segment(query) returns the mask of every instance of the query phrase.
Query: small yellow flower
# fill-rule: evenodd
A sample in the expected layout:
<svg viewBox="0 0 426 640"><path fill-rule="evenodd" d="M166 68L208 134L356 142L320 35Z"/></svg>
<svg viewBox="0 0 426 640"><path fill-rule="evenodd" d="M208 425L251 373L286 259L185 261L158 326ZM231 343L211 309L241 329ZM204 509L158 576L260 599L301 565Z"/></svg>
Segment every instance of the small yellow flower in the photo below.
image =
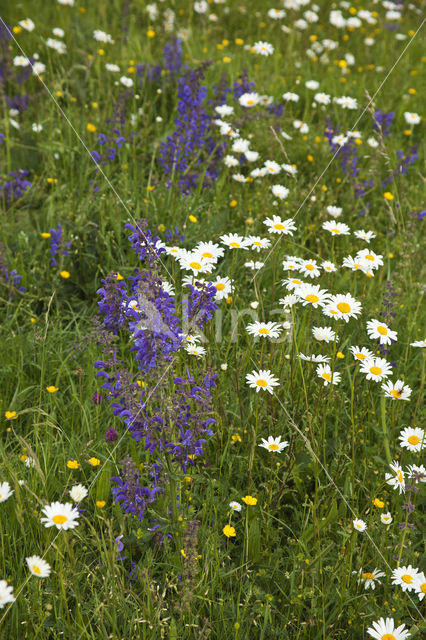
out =
<svg viewBox="0 0 426 640"><path fill-rule="evenodd" d="M394 197L392 193L390 192L385 192L383 195L386 200L390 201L394 200Z"/></svg>
<svg viewBox="0 0 426 640"><path fill-rule="evenodd" d="M47 182L50 184L56 183L59 181L55 178L47 178Z"/></svg>
<svg viewBox="0 0 426 640"><path fill-rule="evenodd" d="M20 457L20 460L23 462L28 459L28 455L24 454Z"/></svg>
<svg viewBox="0 0 426 640"><path fill-rule="evenodd" d="M51 237L51 233L47 232L43 232L40 234L42 238L47 239Z"/></svg>
<svg viewBox="0 0 426 640"><path fill-rule="evenodd" d="M243 45L244 44L244 40L240 38L236 38L235 40L235 44L239 46Z"/></svg>
<svg viewBox="0 0 426 640"><path fill-rule="evenodd" d="M150 28L147 32L147 36L150 38L154 38L156 34L154 30Z"/></svg>
<svg viewBox="0 0 426 640"><path fill-rule="evenodd" d="M18 25L16 26L14 26L12 30L15 35L16 33L16 35L20 33L21 33L22 29L22 27Z"/></svg>
<svg viewBox="0 0 426 640"><path fill-rule="evenodd" d="M377 498L376 497L373 501L373 505L379 508L383 508L384 506L384 502Z"/></svg>
<svg viewBox="0 0 426 640"><path fill-rule="evenodd" d="M63 97L63 92L59 90L57 91L56 92L56 96L59 97Z"/></svg>
<svg viewBox="0 0 426 640"><path fill-rule="evenodd" d="M181 555L185 558L187 557L185 552L184 549L181 549L180 551Z"/></svg>
<svg viewBox="0 0 426 640"><path fill-rule="evenodd" d="M230 296L226 298L226 302L228 305L231 304L233 299L232 296Z"/></svg>
<svg viewBox="0 0 426 640"><path fill-rule="evenodd" d="M67 463L67 467L70 469L76 470L79 469L80 465L77 460L68 460Z"/></svg>
<svg viewBox="0 0 426 640"><path fill-rule="evenodd" d="M106 503L106 501L101 500L97 500L99 501L96 501L96 506L101 509L105 507Z"/></svg>
<svg viewBox="0 0 426 640"><path fill-rule="evenodd" d="M229 205L230 207L234 207L237 206L238 203L237 200L234 199L230 201Z"/></svg>
<svg viewBox="0 0 426 640"><path fill-rule="evenodd" d="M185 476L184 479L186 483L190 483L192 480L192 478L188 476Z"/></svg>
<svg viewBox="0 0 426 640"><path fill-rule="evenodd" d="M118 271L115 275L116 280L119 281L123 280L123 277Z"/></svg>
<svg viewBox="0 0 426 640"><path fill-rule="evenodd" d="M98 104L97 102L92 102L91 104L92 108L97 109L99 105Z"/></svg>
<svg viewBox="0 0 426 640"><path fill-rule="evenodd" d="M95 467L95 466L99 466L101 463L102 462L98 459L94 457L92 457L88 460L89 464L90 464Z"/></svg>
<svg viewBox="0 0 426 640"><path fill-rule="evenodd" d="M102 48L98 50L98 54L101 56L103 56L105 52Z"/></svg>
<svg viewBox="0 0 426 640"><path fill-rule="evenodd" d="M194 223L198 222L198 221L197 217L191 214L190 216L189 214L189 218L190 222Z"/></svg>
<svg viewBox="0 0 426 640"><path fill-rule="evenodd" d="M6 411L5 414L5 418L8 420L13 420L17 419L17 415L16 411Z"/></svg>
<svg viewBox="0 0 426 640"><path fill-rule="evenodd" d="M307 159L309 162L313 162L314 159L312 155L310 153L307 157Z"/></svg>
<svg viewBox="0 0 426 640"><path fill-rule="evenodd" d="M145 388L145 382L141 380L137 380L137 385L141 388Z"/></svg>
<svg viewBox="0 0 426 640"><path fill-rule="evenodd" d="M236 535L236 533L235 528L229 525L225 525L224 529L223 527L223 532L226 537L235 537Z"/></svg>
<svg viewBox="0 0 426 640"><path fill-rule="evenodd" d="M159 224L158 227L158 231L162 233L166 230L166 228L164 224Z"/></svg>
<svg viewBox="0 0 426 640"><path fill-rule="evenodd" d="M97 128L96 127L94 124L90 123L88 123L87 126L87 130L90 132L95 132Z"/></svg>
<svg viewBox="0 0 426 640"><path fill-rule="evenodd" d="M70 277L70 273L68 271L64 270L60 272L60 276L65 279L68 279Z"/></svg>
<svg viewBox="0 0 426 640"><path fill-rule="evenodd" d="M151 185L149 186L147 186L146 190L149 192L153 191L155 188L155 186Z"/></svg>
<svg viewBox="0 0 426 640"><path fill-rule="evenodd" d="M390 259L394 258L394 254L393 253L389 253L388 256Z"/></svg>
<svg viewBox="0 0 426 640"><path fill-rule="evenodd" d="M75 103L76 101L77 103L77 99L76 97L72 97L70 98L71 102Z"/></svg>
<svg viewBox="0 0 426 640"><path fill-rule="evenodd" d="M407 136L411 136L412 134L412 130L408 129L407 129L403 131L404 135Z"/></svg>
<svg viewBox="0 0 426 640"><path fill-rule="evenodd" d="M345 355L343 353L339 351L338 353L337 351L336 357L340 359L344 359L345 357Z"/></svg>
<svg viewBox="0 0 426 640"><path fill-rule="evenodd" d="M337 63L340 68L342 68L342 69L347 67L347 63L346 60L342 59L337 62Z"/></svg>
<svg viewBox="0 0 426 640"><path fill-rule="evenodd" d="M258 500L254 497L249 495L247 495L241 499L248 505L256 505Z"/></svg>
<svg viewBox="0 0 426 640"><path fill-rule="evenodd" d="M46 387L46 390L50 393L54 393L58 391L60 389L53 385L50 385Z"/></svg>
<svg viewBox="0 0 426 640"><path fill-rule="evenodd" d="M247 225L253 225L254 223L254 219L250 217L248 218L247 218L245 222L246 222Z"/></svg>
<svg viewBox="0 0 426 640"><path fill-rule="evenodd" d="M228 56L224 56L222 60L224 64L225 63L229 63L231 62L231 58Z"/></svg>
<svg viewBox="0 0 426 640"><path fill-rule="evenodd" d="M241 439L241 437L237 434L233 434L231 437L231 438L234 443L243 441Z"/></svg>

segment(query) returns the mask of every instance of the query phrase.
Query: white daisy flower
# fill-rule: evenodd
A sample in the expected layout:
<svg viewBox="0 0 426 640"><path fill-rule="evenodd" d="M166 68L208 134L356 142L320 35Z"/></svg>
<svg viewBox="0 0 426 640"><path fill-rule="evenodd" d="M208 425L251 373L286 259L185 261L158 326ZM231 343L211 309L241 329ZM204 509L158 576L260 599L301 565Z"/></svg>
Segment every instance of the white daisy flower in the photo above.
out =
<svg viewBox="0 0 426 640"><path fill-rule="evenodd" d="M260 154L258 152L251 150L247 150L244 155L245 155L246 160L249 162L254 162L258 160Z"/></svg>
<svg viewBox="0 0 426 640"><path fill-rule="evenodd" d="M60 54L65 54L67 49L65 43L59 40L54 39L49 37L46 41L46 46L55 50Z"/></svg>
<svg viewBox="0 0 426 640"><path fill-rule="evenodd" d="M258 253L261 249L265 249L270 247L271 243L270 239L257 236L248 236L248 238L247 238L251 243L251 249L255 249Z"/></svg>
<svg viewBox="0 0 426 640"><path fill-rule="evenodd" d="M410 346L421 348L422 348L426 347L426 339L424 339L422 340L416 341L412 343L410 343Z"/></svg>
<svg viewBox="0 0 426 640"><path fill-rule="evenodd" d="M269 9L267 13L268 17L269 17L273 19L281 19L285 17L286 13L284 10L280 9Z"/></svg>
<svg viewBox="0 0 426 640"><path fill-rule="evenodd" d="M420 452L426 445L425 433L423 429L418 427L405 427L400 433L398 438L400 442L400 446L406 448L410 451L415 452Z"/></svg>
<svg viewBox="0 0 426 640"><path fill-rule="evenodd" d="M267 56L272 55L274 51L274 47L270 43L261 41L259 41L254 44L252 48L253 52L260 55Z"/></svg>
<svg viewBox="0 0 426 640"><path fill-rule="evenodd" d="M365 373L368 380L372 380L379 383L383 379L388 377L392 372L392 368L390 364L383 358L377 357L372 357L374 358L364 360L360 366L360 372Z"/></svg>
<svg viewBox="0 0 426 640"><path fill-rule="evenodd" d="M247 325L246 329L248 333L257 337L268 338L273 339L278 338L281 332L281 328L279 324L271 322L266 323L258 321Z"/></svg>
<svg viewBox="0 0 426 640"><path fill-rule="evenodd" d="M300 262L299 260L297 261L289 259L284 259L282 263L283 269L285 270L289 270L293 271L294 270L298 270L300 266Z"/></svg>
<svg viewBox="0 0 426 640"><path fill-rule="evenodd" d="M418 596L420 601L422 601L426 594L426 577L424 572L420 572L417 576L415 583L414 591Z"/></svg>
<svg viewBox="0 0 426 640"><path fill-rule="evenodd" d="M407 123L412 125L419 124L421 120L421 117L416 113L408 112L404 112L404 118Z"/></svg>
<svg viewBox="0 0 426 640"><path fill-rule="evenodd" d="M367 139L367 144L372 148L376 148L379 146L379 142L373 137L371 137Z"/></svg>
<svg viewBox="0 0 426 640"><path fill-rule="evenodd" d="M315 355L313 354L309 356L302 354L304 353L299 353L297 357L301 359L302 360L309 362L322 363L326 363L330 361L330 357L321 355Z"/></svg>
<svg viewBox="0 0 426 640"><path fill-rule="evenodd" d="M30 60L27 58L23 56L15 56L13 59L13 65L16 66L25 67L29 65L30 64Z"/></svg>
<svg viewBox="0 0 426 640"><path fill-rule="evenodd" d="M375 254L372 250L368 249L359 250L355 257L357 260L364 261L368 261L367 264L369 264L371 269L376 269L380 266L383 266L383 255Z"/></svg>
<svg viewBox="0 0 426 640"><path fill-rule="evenodd" d="M300 271L305 275L307 275L312 278L319 277L321 273L316 260L301 260L298 269Z"/></svg>
<svg viewBox="0 0 426 640"><path fill-rule="evenodd" d="M203 258L209 260L216 262L219 258L224 256L224 249L217 244L210 241L208 242L199 242L195 249L200 252Z"/></svg>
<svg viewBox="0 0 426 640"><path fill-rule="evenodd" d="M112 39L111 35L101 30L94 30L93 34L93 38L98 41L104 43L108 43L113 44L114 40Z"/></svg>
<svg viewBox="0 0 426 640"><path fill-rule="evenodd" d="M239 98L239 104L244 107L249 108L255 107L259 102L259 97L257 93L253 92L243 93Z"/></svg>
<svg viewBox="0 0 426 640"><path fill-rule="evenodd" d="M319 341L323 341L327 343L332 342L336 339L336 333L329 327L312 327L312 333L314 338Z"/></svg>
<svg viewBox="0 0 426 640"><path fill-rule="evenodd" d="M321 264L321 268L325 271L329 273L334 272L338 271L337 270L336 266L330 261L325 261Z"/></svg>
<svg viewBox="0 0 426 640"><path fill-rule="evenodd" d="M279 304L283 306L285 308L293 307L298 301L299 303L299 298L297 295L293 294L289 294L283 298L279 299Z"/></svg>
<svg viewBox="0 0 426 640"><path fill-rule="evenodd" d="M388 473L385 474L385 479L386 483L393 487L395 489L399 489L399 494L405 492L405 479L404 472L402 468L397 461L395 461L389 465L393 472L392 474Z"/></svg>
<svg viewBox="0 0 426 640"><path fill-rule="evenodd" d="M309 304L313 306L313 308L321 307L328 303L330 295L326 289L321 289L319 285L315 285L307 283L303 283L295 288L294 292L299 298L303 306L305 306Z"/></svg>
<svg viewBox="0 0 426 640"><path fill-rule="evenodd" d="M257 446L267 449L267 451L281 453L285 448L289 446L289 443L286 441L281 442L281 436L274 438L273 436L269 436L267 440L262 437L262 443Z"/></svg>
<svg viewBox="0 0 426 640"><path fill-rule="evenodd" d="M279 386L279 382L277 378L272 375L270 370L259 370L257 373L254 369L251 374L246 374L246 381L250 388L254 388L258 393L260 389L268 391L271 394L273 394L273 386Z"/></svg>
<svg viewBox="0 0 426 640"><path fill-rule="evenodd" d="M234 113L234 107L224 104L215 107L215 110L221 117L225 117Z"/></svg>
<svg viewBox="0 0 426 640"><path fill-rule="evenodd" d="M232 177L234 180L240 183L245 183L246 181L246 177L242 174L233 174Z"/></svg>
<svg viewBox="0 0 426 640"><path fill-rule="evenodd" d="M305 84L306 88L310 89L311 90L315 90L319 88L319 82L314 80L308 80L310 81L306 81Z"/></svg>
<svg viewBox="0 0 426 640"><path fill-rule="evenodd" d="M327 364L319 364L316 370L317 376L324 380L324 387L331 383L332 385L336 385L340 382L341 378L341 374L336 372L332 373L331 367Z"/></svg>
<svg viewBox="0 0 426 640"><path fill-rule="evenodd" d="M375 319L372 319L367 322L367 330L368 336L372 339L380 340L379 341L381 345L386 344L390 344L397 341L397 332L391 330L386 324Z"/></svg>
<svg viewBox="0 0 426 640"><path fill-rule="evenodd" d="M234 167L239 165L239 163L238 159L231 155L226 155L223 160L225 166L230 167L228 168Z"/></svg>
<svg viewBox="0 0 426 640"><path fill-rule="evenodd" d="M328 214L335 218L339 217L342 213L342 208L337 206L329 205L326 209Z"/></svg>
<svg viewBox="0 0 426 640"><path fill-rule="evenodd" d="M125 76L121 76L119 80L122 85L129 88L133 86L134 83L132 78L130 78Z"/></svg>
<svg viewBox="0 0 426 640"><path fill-rule="evenodd" d="M370 359L374 358L374 356L373 352L368 349L364 347L360 348L357 346L351 346L350 349L356 361L357 360L362 361L366 359Z"/></svg>
<svg viewBox="0 0 426 640"><path fill-rule="evenodd" d="M256 271L260 269L264 266L264 263L260 261L255 261L251 260L249 261L244 263L244 266L251 269Z"/></svg>
<svg viewBox="0 0 426 640"><path fill-rule="evenodd" d="M271 187L271 192L272 190L273 195L281 200L287 198L290 192L288 191L290 190L285 187L281 185L277 184Z"/></svg>
<svg viewBox="0 0 426 640"><path fill-rule="evenodd" d="M395 400L409 400L412 392L411 388L407 384L406 386L402 380L397 380L396 383L392 383L392 381L389 381L382 385L381 389L382 388L385 393L385 397L389 397Z"/></svg>
<svg viewBox="0 0 426 640"><path fill-rule="evenodd" d="M379 620L372 623L372 627L367 628L367 633L376 640L404 640L410 636L409 631L405 629L405 625L403 624L395 628L394 620L391 618L380 618Z"/></svg>
<svg viewBox="0 0 426 640"><path fill-rule="evenodd" d="M367 263L367 261L359 259L356 259L349 255L343 259L342 266L350 269L353 271L361 271L365 273L372 268Z"/></svg>
<svg viewBox="0 0 426 640"><path fill-rule="evenodd" d="M392 523L393 519L390 513L391 512L389 512L381 514L380 519L381 517L381 522L386 525L388 525Z"/></svg>
<svg viewBox="0 0 426 640"><path fill-rule="evenodd" d="M243 506L239 503L235 501L231 501L229 504L229 506L233 511L240 512L242 507Z"/></svg>
<svg viewBox="0 0 426 640"><path fill-rule="evenodd" d="M282 283L287 289L287 290L291 291L295 290L302 285L304 285L312 287L316 287L319 285L311 285L307 283L302 283L304 282L297 278L294 278L290 279L286 279L282 281ZM316 302L312 302L313 305ZM300 300L299 295L298 298Z"/></svg>
<svg viewBox="0 0 426 640"><path fill-rule="evenodd" d="M37 577L42 578L48 577L50 575L51 569L50 565L42 558L36 555L25 558L26 562L31 574Z"/></svg>
<svg viewBox="0 0 426 640"><path fill-rule="evenodd" d="M353 520L353 525L354 529L360 532L364 532L367 528L367 526L366 522L361 519L356 518L356 519Z"/></svg>
<svg viewBox="0 0 426 640"><path fill-rule="evenodd" d="M375 590L376 582L380 585L380 580L377 579L386 575L385 573L380 571L376 568L371 572L363 572L361 568L359 572L354 572L355 574L358 573L358 584L364 584L365 591L366 590L370 589Z"/></svg>
<svg viewBox="0 0 426 640"><path fill-rule="evenodd" d="M225 244L228 248L233 249L248 249L250 245L250 241L246 238L235 233L225 234L220 237L223 244Z"/></svg>
<svg viewBox="0 0 426 640"><path fill-rule="evenodd" d="M297 167L294 165L292 165L284 163L281 166L284 171L290 175L295 176L297 173Z"/></svg>
<svg viewBox="0 0 426 640"><path fill-rule="evenodd" d="M66 530L74 528L79 524L77 520L80 516L78 510L70 503L53 502L49 505L46 505L42 510L46 517L41 518L41 522L48 528L54 526L60 530Z"/></svg>
<svg viewBox="0 0 426 640"><path fill-rule="evenodd" d="M349 294L337 294L330 297L330 303L325 306L323 311L325 315L339 319L344 319L347 323L351 317L355 318L360 315L362 310L361 303L356 300Z"/></svg>
<svg viewBox="0 0 426 640"><path fill-rule="evenodd" d="M197 275L200 273L210 273L214 266L212 261L207 259L203 258L202 254L198 251L193 252L188 254L181 255L177 258L183 270L190 271L195 275Z"/></svg>
<svg viewBox="0 0 426 640"><path fill-rule="evenodd" d="M268 160L264 162L264 170L265 168L267 174L271 174L275 175L281 172L281 165L274 161Z"/></svg>
<svg viewBox="0 0 426 640"><path fill-rule="evenodd" d="M292 92L287 92L282 95L282 96L285 101L296 102L300 101L299 100L299 95Z"/></svg>
<svg viewBox="0 0 426 640"><path fill-rule="evenodd" d="M205 348L201 346L191 342L186 342L183 346L186 352L191 355L199 357L203 356L206 352Z"/></svg>
<svg viewBox="0 0 426 640"><path fill-rule="evenodd" d="M13 586L9 585L6 580L0 580L0 610L6 605L15 601L16 598L13 595Z"/></svg>
<svg viewBox="0 0 426 640"><path fill-rule="evenodd" d="M263 222L268 228L271 233L275 233L287 235L293 235L293 231L297 230L294 222L292 218L287 219L283 221L278 215L273 215L272 218L268 217Z"/></svg>
<svg viewBox="0 0 426 640"><path fill-rule="evenodd" d="M106 70L110 71L111 72L120 72L120 68L118 65L110 63L106 63L105 66Z"/></svg>
<svg viewBox="0 0 426 640"><path fill-rule="evenodd" d="M33 22L29 17L18 22L19 26L20 26L24 29L30 32L34 30L35 26L34 22Z"/></svg>
<svg viewBox="0 0 426 640"><path fill-rule="evenodd" d="M72 487L69 493L70 496L73 501L78 503L82 501L88 494L88 491L86 487L81 484L79 484Z"/></svg>
<svg viewBox="0 0 426 640"><path fill-rule="evenodd" d="M371 239L375 238L376 234L375 233L371 231L357 230L358 231L354 231L354 235L358 238L363 240L369 243Z"/></svg>
<svg viewBox="0 0 426 640"><path fill-rule="evenodd" d="M410 592L415 588L415 583L418 577L419 572L418 569L414 568L411 565L399 567L393 570L392 575L392 584L401 586L402 590Z"/></svg>
<svg viewBox="0 0 426 640"><path fill-rule="evenodd" d="M6 501L14 492L15 491L11 489L9 482L5 481L1 483L0 484L0 503Z"/></svg>
<svg viewBox="0 0 426 640"><path fill-rule="evenodd" d="M329 221L325 221L321 227L329 231L333 235L350 235L350 228L344 223L335 222Z"/></svg>
<svg viewBox="0 0 426 640"><path fill-rule="evenodd" d="M217 292L215 298L216 300L220 300L228 298L232 293L232 284L230 278L226 276L224 277L220 277L218 276L215 281L212 282L213 286L215 287Z"/></svg>

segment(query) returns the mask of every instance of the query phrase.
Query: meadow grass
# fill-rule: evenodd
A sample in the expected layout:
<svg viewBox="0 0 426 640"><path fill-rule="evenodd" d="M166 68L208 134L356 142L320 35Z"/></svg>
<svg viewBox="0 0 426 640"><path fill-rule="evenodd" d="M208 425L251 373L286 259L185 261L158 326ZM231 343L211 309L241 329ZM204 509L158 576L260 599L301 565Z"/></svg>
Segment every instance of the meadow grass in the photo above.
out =
<svg viewBox="0 0 426 640"><path fill-rule="evenodd" d="M2 307L0 425L0 638L13 639L91 638L316 640L421 638L425 630L422 515L425 468L422 464L424 401L423 208L424 188L423 121L417 122L424 93L422 3L389 3L218 2L87 2L25 2L1 10L0 87L3 115L0 127L0 302ZM78 509L76 527L66 531L42 525L43 509L54 502L71 503ZM374 357L385 358L391 369L380 381L367 379L362 367ZM282 280L297 279L328 291L326 304L315 305L311 294ZM233 248L224 234L262 237L266 248ZM366 323L372 319L398 336L386 345L368 335ZM25 559L35 554L50 564L50 575L41 578L31 573ZM211 261L193 252L199 242L212 242L225 254ZM253 336L246 328L255 322L276 322L279 340L270 340L255 324ZM340 294L361 310L348 319L330 296ZM135 226L147 258L135 256L125 224ZM322 375L298 354L322 356L330 368ZM240 94L271 97L252 108L242 106ZM260 41L273 44L273 53L265 57L252 49ZM256 159L232 147L237 138L259 155ZM185 266L185 249L202 262L203 269ZM124 504L112 492L120 477L126 484ZM67 43L64 54L46 45L48 37ZM172 42L178 63L173 67L162 51ZM320 267L326 260L333 264L311 279L308 264ZM144 502L134 487L159 489ZM81 483L89 493L78 502L71 489ZM331 327L326 340L314 338L314 327ZM113 43L94 40L95 28L111 35ZM348 110L333 99L346 96L358 103ZM371 352L363 362L350 351L355 346ZM158 281L173 284L175 295L164 294ZM362 229L376 235L367 242L353 234ZM269 11L284 5L286 15L276 20ZM271 191L274 184L289 189L282 199ZM343 23L337 27L329 12L340 9ZM227 103L234 113L221 115L214 108ZM178 332L196 336L187 349ZM313 98L319 91L329 96L329 105ZM355 131L339 145L333 137ZM264 175L250 175L270 160ZM254 270L244 264L251 260L264 263ZM259 382L250 387L246 376L253 373ZM209 391L207 377L214 375L216 384ZM356 267L341 266L349 255ZM269 374L278 381L269 393ZM381 387L392 380L390 395ZM32 64L46 65L37 75ZM167 250L177 245L178 259ZM299 100L282 97L293 91ZM196 286L203 279L217 284Z"/></svg>

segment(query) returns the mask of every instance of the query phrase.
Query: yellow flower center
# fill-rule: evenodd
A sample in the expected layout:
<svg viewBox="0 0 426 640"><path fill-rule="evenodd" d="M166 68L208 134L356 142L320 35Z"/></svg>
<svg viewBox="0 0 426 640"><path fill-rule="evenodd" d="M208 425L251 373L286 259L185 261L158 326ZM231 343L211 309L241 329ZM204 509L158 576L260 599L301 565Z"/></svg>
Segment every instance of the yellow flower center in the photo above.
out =
<svg viewBox="0 0 426 640"><path fill-rule="evenodd" d="M218 291L221 291L225 289L225 285L222 283L217 283L215 286Z"/></svg>
<svg viewBox="0 0 426 640"><path fill-rule="evenodd" d="M401 390L393 389L392 391L391 389L391 394L395 399L399 399L401 397L402 393L402 391Z"/></svg>
<svg viewBox="0 0 426 640"><path fill-rule="evenodd" d="M365 259L372 261L374 261L374 256L370 254L367 254L365 257Z"/></svg>
<svg viewBox="0 0 426 640"><path fill-rule="evenodd" d="M345 302L339 302L337 305L337 309L342 313L349 313L351 310L351 308L349 304Z"/></svg>
<svg viewBox="0 0 426 640"><path fill-rule="evenodd" d="M285 225L281 224L282 223L278 223L274 225L274 228L278 230L283 230L285 229Z"/></svg>
<svg viewBox="0 0 426 640"><path fill-rule="evenodd" d="M3 495L1 493L0 495L0 499L2 499Z"/></svg>
<svg viewBox="0 0 426 640"><path fill-rule="evenodd" d="M231 247L238 248L240 247L240 244L237 242L231 242L230 245Z"/></svg>
<svg viewBox="0 0 426 640"><path fill-rule="evenodd" d="M362 578L368 580L374 580L375 578L374 574L367 572L362 574Z"/></svg>
<svg viewBox="0 0 426 640"><path fill-rule="evenodd" d="M328 381L331 381L331 376L330 374L325 372L325 373L322 374L322 377Z"/></svg>
<svg viewBox="0 0 426 640"><path fill-rule="evenodd" d="M330 310L329 311L330 314L335 314L333 315L337 314L337 311L332 309Z"/></svg>
<svg viewBox="0 0 426 640"><path fill-rule="evenodd" d="M359 353L355 354L355 357L359 359L360 360L364 360L366 357L366 355L361 353L360 351Z"/></svg>
<svg viewBox="0 0 426 640"><path fill-rule="evenodd" d="M308 302L315 303L319 301L319 297L314 294L308 294L305 298Z"/></svg>
<svg viewBox="0 0 426 640"><path fill-rule="evenodd" d="M254 240L253 245L257 246L261 246L261 242L257 241L255 241Z"/></svg>
<svg viewBox="0 0 426 640"><path fill-rule="evenodd" d="M273 443L268 445L268 448L273 451L278 450L278 448L279 448L277 444Z"/></svg>
<svg viewBox="0 0 426 640"><path fill-rule="evenodd" d="M55 524L64 524L68 519L66 516L58 514L58 515L53 516L53 518L52 519Z"/></svg>
<svg viewBox="0 0 426 640"><path fill-rule="evenodd" d="M261 387L266 387L268 383L263 379L258 379L256 382L257 385Z"/></svg>
<svg viewBox="0 0 426 640"><path fill-rule="evenodd" d="M380 367L376 366L372 366L371 368L370 366L370 372L374 375L380 375L382 373L382 369Z"/></svg>
<svg viewBox="0 0 426 640"><path fill-rule="evenodd" d="M402 485L403 481L403 476L401 471L400 470L397 472L397 476L399 483L401 483Z"/></svg>
<svg viewBox="0 0 426 640"><path fill-rule="evenodd" d="M196 269L197 270L201 269L201 264L197 262L191 262L189 265L192 269Z"/></svg>
<svg viewBox="0 0 426 640"><path fill-rule="evenodd" d="M291 281L293 284L301 284L303 283L299 280L295 279Z"/></svg>
<svg viewBox="0 0 426 640"><path fill-rule="evenodd" d="M426 582L421 585L420 586L421 591L426 594Z"/></svg>
<svg viewBox="0 0 426 640"><path fill-rule="evenodd" d="M388 331L387 330L384 326L378 326L377 329L378 333L382 335L387 335Z"/></svg>
<svg viewBox="0 0 426 640"><path fill-rule="evenodd" d="M41 572L40 568L36 565L32 565L32 570L35 574L40 575L41 573Z"/></svg>
<svg viewBox="0 0 426 640"><path fill-rule="evenodd" d="M415 445L419 444L420 440L418 436L414 435L412 435L408 437L408 442L413 445Z"/></svg>
<svg viewBox="0 0 426 640"><path fill-rule="evenodd" d="M213 256L213 254L209 252L205 251L207 252L205 252L201 255L206 258L212 258Z"/></svg>
<svg viewBox="0 0 426 640"><path fill-rule="evenodd" d="M309 265L305 265L305 268L310 271L314 270L316 268L311 264L307 264Z"/></svg>
<svg viewBox="0 0 426 640"><path fill-rule="evenodd" d="M355 263L354 266L355 269L358 269L362 267L362 265L358 263Z"/></svg>
<svg viewBox="0 0 426 640"><path fill-rule="evenodd" d="M248 100L247 103L249 105L253 105L254 103L254 101L252 100Z"/></svg>
<svg viewBox="0 0 426 640"><path fill-rule="evenodd" d="M393 634L389 633L385 633L387 634L382 635L381 640L396 640L396 638Z"/></svg>
<svg viewBox="0 0 426 640"><path fill-rule="evenodd" d="M411 584L413 581L413 577L409 574L405 574L401 576L402 581L406 583L407 584Z"/></svg>
<svg viewBox="0 0 426 640"><path fill-rule="evenodd" d="M336 228L332 229L332 233L333 232L337 234L340 233L340 230Z"/></svg>
<svg viewBox="0 0 426 640"><path fill-rule="evenodd" d="M264 327L259 329L259 333L263 335L268 335L270 333L269 329Z"/></svg>

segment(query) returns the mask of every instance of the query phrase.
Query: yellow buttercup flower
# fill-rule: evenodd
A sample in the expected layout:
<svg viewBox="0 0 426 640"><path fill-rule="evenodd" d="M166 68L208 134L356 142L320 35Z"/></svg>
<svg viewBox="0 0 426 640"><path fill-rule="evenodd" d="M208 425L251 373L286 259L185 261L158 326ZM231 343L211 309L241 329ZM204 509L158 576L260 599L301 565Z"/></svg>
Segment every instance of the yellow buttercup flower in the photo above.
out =
<svg viewBox="0 0 426 640"><path fill-rule="evenodd" d="M42 238L47 239L51 237L51 233L47 232L43 232L40 234Z"/></svg>
<svg viewBox="0 0 426 640"><path fill-rule="evenodd" d="M377 498L376 497L373 501L373 505L379 508L383 508L384 506L384 502Z"/></svg>
<svg viewBox="0 0 426 640"><path fill-rule="evenodd" d="M46 390L50 393L54 393L58 391L60 389L52 385L50 385L46 387Z"/></svg>
<svg viewBox="0 0 426 640"><path fill-rule="evenodd" d="M258 500L254 497L249 495L247 495L241 499L248 505L252 505L254 506L256 505Z"/></svg>
<svg viewBox="0 0 426 640"><path fill-rule="evenodd" d="M235 537L236 535L236 533L235 528L229 525L227 525L223 528L223 532L226 537Z"/></svg>
<svg viewBox="0 0 426 640"><path fill-rule="evenodd" d="M195 216L191 214L190 216L189 214L189 219L192 223L196 223L198 220Z"/></svg>
<svg viewBox="0 0 426 640"><path fill-rule="evenodd" d="M74 470L79 469L80 465L77 460L68 460L67 465L68 468Z"/></svg>
<svg viewBox="0 0 426 640"><path fill-rule="evenodd" d="M101 509L105 507L106 503L106 501L101 500L97 500L99 501L96 501L96 506Z"/></svg>
<svg viewBox="0 0 426 640"><path fill-rule="evenodd" d="M95 132L97 128L96 127L94 124L90 123L88 123L87 126L87 130L90 132Z"/></svg>
<svg viewBox="0 0 426 640"><path fill-rule="evenodd" d="M101 464L100 460L94 457L92 457L87 461L93 466L99 466Z"/></svg>
<svg viewBox="0 0 426 640"><path fill-rule="evenodd" d="M68 271L64 270L60 272L60 276L65 279L68 279L70 277L70 273Z"/></svg>
<svg viewBox="0 0 426 640"><path fill-rule="evenodd" d="M13 420L18 418L16 411L6 411L5 414L5 418L8 420Z"/></svg>
<svg viewBox="0 0 426 640"><path fill-rule="evenodd" d="M390 201L394 200L394 197L392 193L390 192L385 192L383 195L386 200Z"/></svg>

